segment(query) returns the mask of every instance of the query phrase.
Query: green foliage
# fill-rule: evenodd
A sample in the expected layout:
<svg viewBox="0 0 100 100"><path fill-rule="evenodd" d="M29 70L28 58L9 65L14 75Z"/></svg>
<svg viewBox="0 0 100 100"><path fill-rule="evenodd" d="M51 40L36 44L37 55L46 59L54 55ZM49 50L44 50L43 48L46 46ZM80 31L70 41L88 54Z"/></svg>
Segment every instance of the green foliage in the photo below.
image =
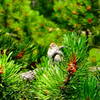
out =
<svg viewBox="0 0 100 100"><path fill-rule="evenodd" d="M15 62L10 58L12 53L11 53L7 56L5 53L5 51L3 55L0 55L0 89L1 97L0 99L3 100L16 100L20 99L21 100L25 99L29 99L31 98L32 100L33 93L31 89L33 88L32 83L33 82L30 82L22 80L23 79L19 76L21 75L20 68L23 66L15 64ZM2 74L1 72L2 70Z"/></svg>
<svg viewBox="0 0 100 100"><path fill-rule="evenodd" d="M32 44L31 42L33 41L31 40L27 37L28 38L24 37L24 40L18 40L14 37L12 37L14 36L9 34L5 33L7 34L2 34L0 40L0 44L1 48L0 46L0 52L1 50L3 54L5 48L6 50L7 48L6 52L7 56L10 52L14 51L13 52L11 56L12 56L12 59L16 60L16 62L23 64L24 64L24 66L29 64L26 63L31 63L31 62L36 60L35 56L37 55L32 52L35 51L36 47L33 42ZM33 56L33 57L30 56L34 55Z"/></svg>
<svg viewBox="0 0 100 100"><path fill-rule="evenodd" d="M97 85L96 81L94 79L91 84L91 82L89 73L88 68L89 67L85 64L87 60L86 59L87 52L86 39L85 37L81 37L75 33L69 33L66 35L64 35L64 41L62 42L64 47L65 47L63 51L65 55L64 63L66 61L66 63L65 63L55 65L49 64L49 63L48 59L44 57L44 58L40 60L42 61L41 64L38 64L36 70L35 68L36 76L36 80L31 81L33 82L21 81L23 80L19 78L21 65L14 64L14 61L10 59L9 60L10 55L9 53L8 58L5 54L5 50L4 53L4 55L1 55L1 57L0 62L2 66L4 66L5 73L1 75L1 92L5 97L4 99L8 98L8 100L13 99L17 100L18 99L24 99L24 98L32 100L33 99L37 99L35 98L42 100L40 99L50 100L48 99L54 100L58 99L59 100L64 100L68 99L75 100L87 98L87 95L84 93L88 90L86 90L86 86L90 89L89 91L93 91L92 93L88 92L89 98L95 98L95 95L98 99L98 87L97 87L95 92L94 90ZM77 59L78 63L78 67L77 71L71 78L68 84L64 84L64 80L65 80L68 74L66 70L67 67L69 67L65 64L68 63L69 63L70 59L73 54L76 54ZM92 83L93 85L95 82L95 84L93 88L90 88ZM40 49L39 47L39 49L41 53L43 49ZM61 87L64 87L64 89L61 89ZM95 93L94 96L91 94ZM28 50L26 51L29 51L28 47L27 48ZM87 83L87 82L89 82L88 86ZM39 57L41 57L40 55ZM78 95L79 94L81 95Z"/></svg>
<svg viewBox="0 0 100 100"><path fill-rule="evenodd" d="M68 99L66 100L83 100L83 93L84 95L83 88L83 83L86 79L87 76L88 78L87 74L88 70L87 69L87 65L85 64L83 65L78 66L78 69L77 70L71 78L68 84L66 85L64 86L66 86L62 91L62 92L64 99L64 100ZM82 95L81 93L82 91Z"/></svg>
<svg viewBox="0 0 100 100"><path fill-rule="evenodd" d="M90 72L89 68L95 66L100 66L99 55L99 49L93 49L88 52L88 45L95 44L92 46L97 45L94 47L99 47L100 42L99 44L98 40L100 36L99 29L99 21L98 19L100 11L98 9L98 2L95 0L43 0L0 0L0 93L1 95L0 100L89 100L98 100L100 95L99 88L100 75L99 70ZM65 48L61 48L64 55L63 57L63 61L59 63L50 63L49 59L46 56L48 47L51 42L56 42ZM67 69L71 60L75 55L77 62L77 66L76 73L75 71L66 85L65 81L69 75ZM35 76L34 80L28 81L25 80L20 77L23 72L28 70L32 70L35 72ZM78 34L83 32L81 31L85 31L87 38L83 36ZM93 35L89 36L91 32ZM68 32L72 30L74 32ZM89 34L88 29L90 32ZM45 14L44 15L39 14Z"/></svg>
<svg viewBox="0 0 100 100"><path fill-rule="evenodd" d="M63 68L60 68L64 66L60 66L54 65L56 66L50 65L48 64L48 60L45 58L41 65L39 65L39 67L36 72L37 72L36 81L34 84L35 84L35 90L36 98L40 99L39 100L43 99L41 100L62 100L63 98L62 96L60 87L63 85L63 81L65 77L66 73Z"/></svg>
<svg viewBox="0 0 100 100"><path fill-rule="evenodd" d="M68 61L70 60L72 56L76 56L77 58L77 62L81 63L83 60L84 59L88 57L86 57L87 55L87 48L86 41L87 41L85 37L77 35L75 32L70 33L72 32L67 33L69 34L64 35L63 46L65 47L64 50L65 59Z"/></svg>
<svg viewBox="0 0 100 100"><path fill-rule="evenodd" d="M10 34L11 35L19 37L19 39L23 40L25 36L26 37L30 37L28 38L33 39L33 42L38 43L43 45L45 44L44 40L44 38L47 43L46 45L48 45L51 41L55 41L55 39L61 36L62 32L57 26L57 25L50 21L44 18L42 15L40 16L38 11L35 11L31 9L30 4L31 4L30 0L25 0L27 1L21 0L22 1L16 0L12 1L14 0L7 1L9 0L5 0L1 2L0 5L1 10L0 13L0 28L2 33L6 33L6 32ZM38 37L39 41L37 39Z"/></svg>
<svg viewBox="0 0 100 100"><path fill-rule="evenodd" d="M96 77L92 76L94 75L89 75L87 79L87 80L84 81L83 86L83 91L84 95L83 93L84 97L84 100L88 99L92 100L96 99L94 100L98 100L100 95L98 95L99 93L99 88Z"/></svg>
<svg viewBox="0 0 100 100"><path fill-rule="evenodd" d="M17 98L17 94L15 97L14 92L15 94L18 90L19 91L18 85L19 87L20 81L18 71L19 71L21 66L19 65L14 64L14 61L9 58L11 54L11 52L7 58L6 54L2 55L0 55L0 68L2 68L2 72L3 71L1 75L0 73L0 78L1 78L0 82L1 86L0 85L1 91L0 91L2 94L2 99L6 100L6 99L10 100L11 98L14 99L12 98Z"/></svg>
<svg viewBox="0 0 100 100"><path fill-rule="evenodd" d="M97 25L97 24L98 12L96 13L95 10L96 12L96 7L95 9L93 3L97 1L85 0L86 1L80 0L70 0L72 1L68 0L67 1L65 0L60 0L62 1L56 0L53 8L54 10L52 18L57 22L63 27L72 29L72 28L76 29L74 28L79 29L84 29L91 28L91 26L96 25ZM96 14L97 14L97 16L95 16Z"/></svg>
<svg viewBox="0 0 100 100"><path fill-rule="evenodd" d="M89 60L94 66L98 65L96 66L100 66L100 50L95 48L94 48L90 50L89 55Z"/></svg>
<svg viewBox="0 0 100 100"><path fill-rule="evenodd" d="M88 69L89 65L87 63L81 66L78 66L79 68L78 67L77 71L71 79L69 83L69 84L66 85L66 87L63 92L64 100L67 100L65 99L70 100L95 100L93 99L98 100L100 95L99 94L99 80L91 73L90 73Z"/></svg>
<svg viewBox="0 0 100 100"><path fill-rule="evenodd" d="M53 8L54 0L43 0L45 1L41 0L32 0L32 8L39 11L40 13L41 14L42 14L47 17L50 17L53 11Z"/></svg>
<svg viewBox="0 0 100 100"><path fill-rule="evenodd" d="M27 1L21 0L22 1L16 0L12 1L14 0L7 1L9 0L3 0L5 1L0 1L1 2L0 5L1 10L0 13L0 21L3 21L1 22L0 23L0 50L8 49L6 50L10 52L13 51L12 58L17 62L23 64L23 68L27 68L25 67L28 66L30 70L31 69L30 64L36 62L40 62L40 60L41 56L46 55L46 49L48 45L52 42L61 40L61 36L63 33L63 32L57 25L50 21L44 18L42 15L40 16L38 11L35 11L31 9L30 4L31 4L30 0L25 0ZM21 55L21 57L18 57L18 55ZM59 40L56 40L57 39Z"/></svg>

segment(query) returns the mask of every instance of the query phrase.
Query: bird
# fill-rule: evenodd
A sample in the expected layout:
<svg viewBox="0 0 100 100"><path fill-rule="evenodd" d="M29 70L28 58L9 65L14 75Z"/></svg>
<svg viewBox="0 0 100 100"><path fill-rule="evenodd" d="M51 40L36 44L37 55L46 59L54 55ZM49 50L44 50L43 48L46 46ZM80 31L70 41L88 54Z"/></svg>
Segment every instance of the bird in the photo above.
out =
<svg viewBox="0 0 100 100"><path fill-rule="evenodd" d="M51 43L48 50L47 54L48 58L53 60L54 61L58 62L62 61L62 58L63 54L61 50L60 51L61 47L62 46L57 46L56 43Z"/></svg>

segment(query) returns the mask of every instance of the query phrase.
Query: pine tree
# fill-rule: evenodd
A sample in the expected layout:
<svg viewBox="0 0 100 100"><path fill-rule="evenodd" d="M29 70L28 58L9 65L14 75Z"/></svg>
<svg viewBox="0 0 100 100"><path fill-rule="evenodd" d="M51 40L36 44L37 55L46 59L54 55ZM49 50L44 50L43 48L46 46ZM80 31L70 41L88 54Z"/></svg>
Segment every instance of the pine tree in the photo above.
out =
<svg viewBox="0 0 100 100"><path fill-rule="evenodd" d="M65 29L58 28L58 25L39 14L39 12L31 8L31 0L0 0L0 93L1 95L0 100L38 100L36 99L43 100L94 100L98 100L100 96L99 87L100 82L99 81L99 70L95 70L94 72L90 72L89 68L92 64L88 59L88 46L86 37L80 35L75 32L69 32ZM85 0L85 1L78 0L78 3L74 0L66 2L65 0L55 0L53 16L54 20L59 23L64 25L62 27L70 27L68 30L76 28L78 29L91 28L90 26L97 25L94 18L96 18L94 13L91 9L95 4L92 5L90 1ZM51 42L56 42L64 47L60 49L63 55L61 61L56 63L54 59L50 64L50 60L47 56L47 48ZM34 75L29 79L30 72L32 75L34 71ZM86 14L85 19L83 19L83 14ZM47 0L41 4L48 3ZM66 34L62 37L63 32ZM48 8L49 3L48 5L44 6ZM48 9L44 12L47 13ZM79 9L79 5L81 8L83 9ZM41 9L41 11L45 9ZM57 20L54 19L57 18ZM42 0L37 0L40 1Z"/></svg>
<svg viewBox="0 0 100 100"><path fill-rule="evenodd" d="M96 9L100 8L98 6L98 4L96 4L96 1L92 0L93 1L89 0L84 0L86 1L78 0L70 0L72 1L68 0L67 1L65 0L55 0L54 7L53 6L54 11L52 16L53 20L57 22L63 27L67 28L71 30L75 30L73 29L78 30L76 29L80 30L79 29L87 31L86 30L86 29L90 29L91 30L95 24L97 26L100 24L98 23L97 23L99 12L96 12ZM63 25L60 24L64 23L63 24Z"/></svg>
<svg viewBox="0 0 100 100"><path fill-rule="evenodd" d="M66 36L65 34L63 44L65 48L64 49L64 61L60 62L62 63L56 64L48 63L48 59L46 58L44 58L42 62L38 65L38 69L36 69L36 73L37 73L36 77L36 81L34 83L33 82L35 91L34 93L36 96L36 98L46 100L52 99L53 100L74 100L87 100L88 97L91 100L94 98L95 98L98 100L99 96L98 93L99 93L98 89L99 89L98 83L99 85L98 79L92 74L94 73L89 72L88 68L90 65L88 61L87 60L87 53L86 38L82 37L80 37L75 33L70 33ZM89 89L89 93L88 91L87 89ZM95 91L93 90L96 89ZM88 80L90 81L87 81Z"/></svg>
<svg viewBox="0 0 100 100"><path fill-rule="evenodd" d="M19 0L3 0L5 1L0 1L0 9L1 7L0 16L0 27L1 33L0 31L1 38L0 36L1 46L1 50L8 49L9 53L11 51L13 51L13 58L19 62L23 62L27 66L35 62L40 59L39 57L43 55L43 52L39 49L43 47L45 49L48 44L54 39L53 41L55 41L55 39L61 36L63 32L63 31L59 29L57 25L50 21L46 19L42 16L40 16L38 11L36 11L32 10L30 6L31 2L30 0ZM39 56L36 58L37 54ZM38 53L33 53L36 52ZM44 40L45 38L45 42ZM32 56L33 54L33 58Z"/></svg>

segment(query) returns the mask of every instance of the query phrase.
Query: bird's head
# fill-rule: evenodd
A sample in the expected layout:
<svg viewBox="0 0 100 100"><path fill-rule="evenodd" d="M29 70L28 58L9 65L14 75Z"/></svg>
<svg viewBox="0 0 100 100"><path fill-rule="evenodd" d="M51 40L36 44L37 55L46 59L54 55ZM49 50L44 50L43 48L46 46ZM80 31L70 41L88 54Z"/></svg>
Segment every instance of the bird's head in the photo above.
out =
<svg viewBox="0 0 100 100"><path fill-rule="evenodd" d="M56 43L51 43L50 46L50 48L56 47L57 46Z"/></svg>

